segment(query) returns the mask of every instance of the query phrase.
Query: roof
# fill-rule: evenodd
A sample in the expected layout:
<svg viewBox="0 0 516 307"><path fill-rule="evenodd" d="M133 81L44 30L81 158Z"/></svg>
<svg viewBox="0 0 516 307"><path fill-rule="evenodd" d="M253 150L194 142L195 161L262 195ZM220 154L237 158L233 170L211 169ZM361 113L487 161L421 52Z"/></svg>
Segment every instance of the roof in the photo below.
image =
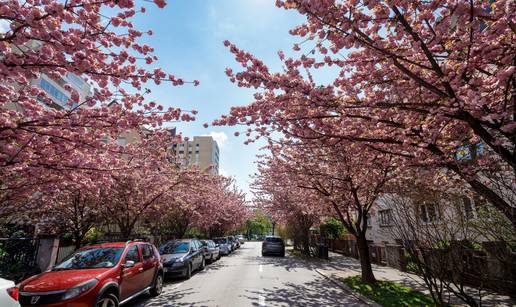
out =
<svg viewBox="0 0 516 307"><path fill-rule="evenodd" d="M89 245L84 247L89 249L92 248L113 247L125 247L126 245L133 244L140 244L147 243L149 242L137 241L129 241L127 242L108 242L96 244Z"/></svg>

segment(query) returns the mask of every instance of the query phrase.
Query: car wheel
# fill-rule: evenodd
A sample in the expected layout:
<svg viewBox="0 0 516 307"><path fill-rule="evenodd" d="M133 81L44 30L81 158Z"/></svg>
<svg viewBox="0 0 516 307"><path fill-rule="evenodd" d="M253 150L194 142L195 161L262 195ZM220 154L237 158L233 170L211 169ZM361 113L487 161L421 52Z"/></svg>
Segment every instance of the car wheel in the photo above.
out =
<svg viewBox="0 0 516 307"><path fill-rule="evenodd" d="M117 307L119 306L119 302L118 298L115 294L109 293L103 295L97 300L96 307Z"/></svg>
<svg viewBox="0 0 516 307"><path fill-rule="evenodd" d="M204 270L206 263L206 261L204 257L203 256L201 264L199 268L199 270L202 270L200 271Z"/></svg>
<svg viewBox="0 0 516 307"><path fill-rule="evenodd" d="M188 279L187 280L191 278L192 274L192 264L190 264L192 263L188 264L187 270L184 277L186 278L184 279Z"/></svg>
<svg viewBox="0 0 516 307"><path fill-rule="evenodd" d="M158 273L158 275L157 275L153 286L150 290L150 295L154 297L160 295L163 289L163 275L162 273Z"/></svg>

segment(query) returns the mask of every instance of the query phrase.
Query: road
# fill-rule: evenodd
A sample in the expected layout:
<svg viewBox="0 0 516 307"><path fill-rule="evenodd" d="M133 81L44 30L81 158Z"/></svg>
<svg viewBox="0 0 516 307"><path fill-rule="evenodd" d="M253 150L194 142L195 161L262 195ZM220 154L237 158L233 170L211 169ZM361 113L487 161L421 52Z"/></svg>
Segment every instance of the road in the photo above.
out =
<svg viewBox="0 0 516 307"><path fill-rule="evenodd" d="M338 287L318 274L311 263L289 255L283 258L277 257L261 257L261 243L255 242L247 242L237 251L206 267L204 271L195 273L190 280L173 280L167 281L162 294L154 299L144 295L127 304L126 306L135 307L180 306L226 306L230 307L251 306L304 306L308 307L323 306L363 306L362 304Z"/></svg>

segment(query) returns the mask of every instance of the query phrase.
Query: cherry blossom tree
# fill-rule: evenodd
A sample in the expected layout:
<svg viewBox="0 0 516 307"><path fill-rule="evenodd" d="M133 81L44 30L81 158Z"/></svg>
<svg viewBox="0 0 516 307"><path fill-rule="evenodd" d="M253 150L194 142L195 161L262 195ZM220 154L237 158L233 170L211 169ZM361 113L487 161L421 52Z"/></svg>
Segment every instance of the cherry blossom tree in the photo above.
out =
<svg viewBox="0 0 516 307"><path fill-rule="evenodd" d="M356 142L376 151L401 157L400 163L406 166L423 166L448 171L462 180L516 224L515 149L515 84L514 12L516 8L514 1L440 1L435 1L279 0L277 6L287 9L293 9L306 16L307 22L289 31L304 41L292 47L303 54L289 58L280 50L279 56L283 64L283 72L273 72L260 60L229 42L224 42L244 69L238 73L228 68L225 73L239 86L257 89L254 102L246 106L232 108L229 114L214 122L215 125L247 125L248 142L256 139L251 135L268 136L277 131L288 137ZM317 82L321 74L336 75L330 83Z"/></svg>
<svg viewBox="0 0 516 307"><path fill-rule="evenodd" d="M0 153L1 205L13 204L12 198L31 197L36 190L49 186L48 178L57 179L60 174L77 172L78 177L84 169L99 173L114 170L121 171L130 167L119 156L129 159L131 154L123 147L117 145L115 140L129 130L141 136L152 130L154 134L165 134L163 123L181 120L191 121L196 111L186 112L173 108L166 109L145 97L150 91L145 88L146 83L182 85L185 81L161 70L146 68L157 60L152 47L138 42L139 38L152 32L135 29L132 20L137 14L145 14L146 6L137 7L135 1L91 1L87 0L61 1L52 0L48 1L32 0L22 2L15 0L2 0L0 4L0 22L9 24L7 32L0 34ZM49 94L37 87L33 81L44 75L62 85L69 95L68 105L56 108ZM92 92L82 101L78 92L64 80L71 74L84 78L92 86ZM164 0L155 0L155 4L161 8L165 5Z"/></svg>
<svg viewBox="0 0 516 307"><path fill-rule="evenodd" d="M272 155L263 162L260 168L259 187L265 193L274 196L269 200L275 204L274 208L285 208L278 211L281 215L287 216L293 213L300 212L308 216L324 216L324 213L329 213L340 220L348 232L356 238L361 264L362 278L364 282L372 283L376 281L372 269L366 235L368 227L369 216L376 201L386 190L388 183L396 177L396 171L397 157L370 149L366 149L361 146L352 142L322 143L318 140L316 142L284 140L269 145ZM287 193L297 193L298 197L290 200L278 199L277 190Z"/></svg>

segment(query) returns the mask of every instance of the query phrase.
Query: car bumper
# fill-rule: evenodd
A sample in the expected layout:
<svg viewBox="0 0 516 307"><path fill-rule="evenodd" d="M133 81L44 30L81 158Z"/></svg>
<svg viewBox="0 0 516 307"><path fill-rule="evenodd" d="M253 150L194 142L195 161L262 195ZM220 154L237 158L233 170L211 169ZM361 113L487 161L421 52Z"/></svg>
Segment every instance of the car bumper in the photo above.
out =
<svg viewBox="0 0 516 307"><path fill-rule="evenodd" d="M96 305L97 295L99 290L95 287L89 291L75 298L66 301L49 303L47 302L43 303L45 299L41 296L37 303L31 304L29 298L29 302L22 302L20 306L23 307L32 307L36 306L55 307L90 307Z"/></svg>
<svg viewBox="0 0 516 307"><path fill-rule="evenodd" d="M285 250L283 247L268 247L266 248L262 248L262 253L265 254L284 254Z"/></svg>
<svg viewBox="0 0 516 307"><path fill-rule="evenodd" d="M168 275L186 275L187 263L182 263L181 265L177 265L173 266L173 265L168 266L164 266L163 269L164 273Z"/></svg>

